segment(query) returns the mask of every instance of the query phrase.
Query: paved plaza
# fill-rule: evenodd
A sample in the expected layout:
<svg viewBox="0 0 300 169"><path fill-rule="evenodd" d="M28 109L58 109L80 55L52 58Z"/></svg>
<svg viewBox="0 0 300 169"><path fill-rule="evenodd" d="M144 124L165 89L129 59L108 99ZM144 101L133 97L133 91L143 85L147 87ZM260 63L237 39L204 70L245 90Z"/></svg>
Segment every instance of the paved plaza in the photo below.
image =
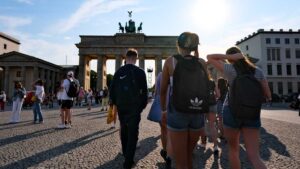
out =
<svg viewBox="0 0 300 169"><path fill-rule="evenodd" d="M58 129L56 128L60 121L58 108L50 109L43 109L45 120L44 124L32 124L33 115L32 110L28 109L23 110L21 116L22 121L17 124L7 124L10 113L10 111L0 112L0 168L10 169L27 168L84 168L117 169L122 168L123 157L120 152L121 148L119 138L119 126L115 129L111 129L111 125L106 125L106 119L107 113L99 111L99 107L94 107L90 112L84 108L75 108L73 111L73 127L70 129ZM283 109L279 107L264 108L262 115L261 144L261 155L268 168L283 169L296 169L300 167L300 151L299 147L300 143L300 118L297 111L293 110ZM145 168L155 168L164 169L164 163L159 154L161 148L160 137L160 130L158 124L151 122L146 119L149 109L150 103L143 113L140 129L139 139L140 145L136 152L135 161L137 162L136 169ZM229 168L227 154L228 150L225 143L220 142L221 151L219 157L213 155L211 143L207 145L206 150L200 149L196 149L194 153L194 166L198 169L207 168L212 169ZM242 168L251 168L246 156L244 145L241 143L241 156Z"/></svg>

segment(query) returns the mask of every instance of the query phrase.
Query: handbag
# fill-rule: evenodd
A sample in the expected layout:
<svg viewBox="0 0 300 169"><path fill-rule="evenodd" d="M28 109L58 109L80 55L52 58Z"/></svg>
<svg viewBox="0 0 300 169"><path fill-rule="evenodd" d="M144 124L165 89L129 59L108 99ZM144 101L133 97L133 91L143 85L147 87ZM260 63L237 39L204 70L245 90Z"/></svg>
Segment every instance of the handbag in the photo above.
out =
<svg viewBox="0 0 300 169"><path fill-rule="evenodd" d="M148 120L155 122L161 122L161 116L162 114L160 104L160 96L158 95L156 95L154 99L153 104L151 106L149 113L147 117Z"/></svg>
<svg viewBox="0 0 300 169"><path fill-rule="evenodd" d="M107 124L110 124L114 119L113 106L109 106L107 118Z"/></svg>

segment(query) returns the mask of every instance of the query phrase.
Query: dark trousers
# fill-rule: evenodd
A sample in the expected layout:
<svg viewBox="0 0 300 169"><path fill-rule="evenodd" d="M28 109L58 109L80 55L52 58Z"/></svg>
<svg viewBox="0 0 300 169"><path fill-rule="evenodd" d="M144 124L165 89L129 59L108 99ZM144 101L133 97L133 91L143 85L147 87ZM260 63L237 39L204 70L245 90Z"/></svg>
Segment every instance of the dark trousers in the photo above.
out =
<svg viewBox="0 0 300 169"><path fill-rule="evenodd" d="M138 140L139 129L139 125L141 118L140 114L132 115L128 116L124 116L120 111L119 113L119 117L121 129L121 141L123 154L125 158L124 166L131 166L133 163L135 153L136 149L136 145Z"/></svg>

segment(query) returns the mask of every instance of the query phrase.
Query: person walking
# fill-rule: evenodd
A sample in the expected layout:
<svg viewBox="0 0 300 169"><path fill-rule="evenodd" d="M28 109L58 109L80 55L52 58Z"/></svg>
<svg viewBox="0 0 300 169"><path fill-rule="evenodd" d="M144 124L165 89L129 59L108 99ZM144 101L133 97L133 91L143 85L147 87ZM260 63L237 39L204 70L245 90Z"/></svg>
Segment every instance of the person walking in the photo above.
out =
<svg viewBox="0 0 300 169"><path fill-rule="evenodd" d="M16 123L20 122L20 115L23 103L26 96L26 89L23 87L21 82L15 82L15 85L12 98L13 102L11 118L10 119L10 123Z"/></svg>
<svg viewBox="0 0 300 169"><path fill-rule="evenodd" d="M78 80L74 78L74 74L73 71L69 71L67 74L67 78L63 80L63 82L61 85L61 87L63 91L61 98L62 99L61 110L62 113L61 116L62 123L58 125L58 128L71 128L71 121L72 117L71 113L71 109L73 106L73 99L77 97L79 92L79 84Z"/></svg>
<svg viewBox="0 0 300 169"><path fill-rule="evenodd" d="M217 104L217 100L216 99L218 96L217 90L217 86L215 84L214 80L211 78L209 82L209 93L210 91L209 100L209 104L210 104L209 108L209 112L207 118L208 116L209 131L209 135L214 145L213 149L214 155L218 155L219 150L218 147L218 142L217 138L218 138L217 134L216 125Z"/></svg>
<svg viewBox="0 0 300 169"><path fill-rule="evenodd" d="M179 55L170 56L166 60L163 68L161 84L161 104L162 114L166 114L167 120L167 125L168 141L169 139L172 152L172 156L175 159L176 169L192 169L192 154L201 133L203 134L204 122L203 114L208 112L209 107L208 102L208 80L207 67L205 61L202 59L198 58L198 52L199 38L197 34L189 32L184 32L177 38L177 47ZM167 91L170 84L170 95L169 104L166 103L167 99Z"/></svg>
<svg viewBox="0 0 300 169"><path fill-rule="evenodd" d="M101 111L107 111L108 109L108 104L109 96L109 92L107 88L108 87L104 87L103 91L102 102L102 107Z"/></svg>
<svg viewBox="0 0 300 169"><path fill-rule="evenodd" d="M137 142L138 141L139 125L141 118L141 113L147 104L147 88L146 75L144 71L135 65L138 57L138 52L134 49L128 49L125 58L126 64L116 71L113 78L109 93L110 99L111 101L110 106L116 105L118 113L120 123L121 137L122 151L125 158L123 165L123 169L131 169L134 165L134 158Z"/></svg>
<svg viewBox="0 0 300 169"><path fill-rule="evenodd" d="M43 117L41 110L41 104L43 101L45 94L43 85L43 81L40 79L38 79L38 80L34 82L33 87L35 90L35 95L34 93L35 99L33 104L33 108L34 120L33 119L34 124L41 123L43 123L44 122Z"/></svg>
<svg viewBox="0 0 300 169"><path fill-rule="evenodd" d="M92 103L93 97L93 93L92 89L88 89L87 98L88 102L88 106L87 110L91 110Z"/></svg>
<svg viewBox="0 0 300 169"><path fill-rule="evenodd" d="M230 88L230 92L225 101L223 111L224 134L229 147L229 163L231 168L236 169L240 169L241 167L239 156L240 147L239 145L241 132L243 136L247 154L250 161L255 169L266 169L266 167L259 155L259 128L261 127L260 110L262 102L260 98L265 97L267 101L271 99L271 93L266 79L261 70L250 62L247 57L244 56L239 48L235 47L231 47L226 52L226 54L213 54L207 55L208 63L212 64L217 70L224 74L224 76L228 81ZM243 107L240 101L247 104L252 103L251 107ZM238 80L237 75L241 80L243 77L243 82ZM226 59L229 63L225 63ZM242 92L241 89L245 89ZM244 109L239 109L241 107ZM255 109L251 108L255 107Z"/></svg>
<svg viewBox="0 0 300 169"><path fill-rule="evenodd" d="M219 96L217 100L217 115L218 121L217 130L219 131L219 135L221 139L224 139L223 119L223 106L226 96L228 92L228 84L227 80L223 78L219 78L217 84L217 92Z"/></svg>
<svg viewBox="0 0 300 169"><path fill-rule="evenodd" d="M5 107L6 97L5 91L1 91L0 94L0 110L3 111L4 111Z"/></svg>

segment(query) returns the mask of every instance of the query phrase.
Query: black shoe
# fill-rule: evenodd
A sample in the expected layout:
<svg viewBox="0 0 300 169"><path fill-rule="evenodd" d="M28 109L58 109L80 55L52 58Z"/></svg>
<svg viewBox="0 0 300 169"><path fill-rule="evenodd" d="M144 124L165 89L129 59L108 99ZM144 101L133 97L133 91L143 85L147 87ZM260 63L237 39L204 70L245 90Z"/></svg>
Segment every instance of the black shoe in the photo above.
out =
<svg viewBox="0 0 300 169"><path fill-rule="evenodd" d="M162 149L160 152L160 154L165 161L167 160L167 154L166 150Z"/></svg>
<svg viewBox="0 0 300 169"><path fill-rule="evenodd" d="M130 169L134 167L135 163L132 161L133 162L129 162L125 161L123 164L123 169Z"/></svg>
<svg viewBox="0 0 300 169"><path fill-rule="evenodd" d="M166 160L165 167L167 169L172 169L171 165L172 163L172 161L170 157L166 157L166 158L165 162Z"/></svg>

